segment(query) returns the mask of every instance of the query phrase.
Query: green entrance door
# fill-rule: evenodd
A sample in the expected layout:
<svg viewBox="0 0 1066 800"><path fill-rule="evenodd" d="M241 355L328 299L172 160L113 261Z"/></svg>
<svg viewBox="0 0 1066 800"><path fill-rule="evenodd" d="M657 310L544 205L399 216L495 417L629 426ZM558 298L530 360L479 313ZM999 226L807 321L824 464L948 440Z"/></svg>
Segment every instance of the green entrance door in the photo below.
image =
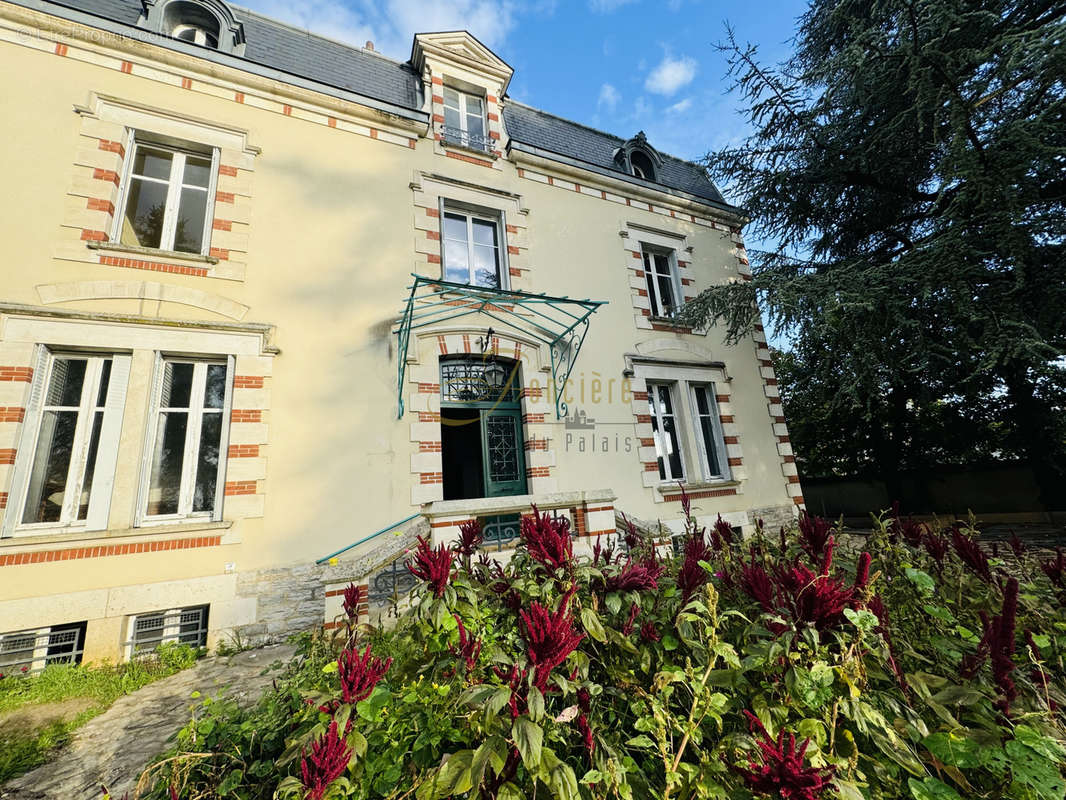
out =
<svg viewBox="0 0 1066 800"><path fill-rule="evenodd" d="M519 368L515 362L474 357L441 359L441 410L444 499L465 499L519 495L527 492L524 455L524 441L521 414Z"/></svg>
<svg viewBox="0 0 1066 800"><path fill-rule="evenodd" d="M526 493L526 486L521 415L518 409L494 409L481 411L482 462L484 473L485 497L492 497L518 495Z"/></svg>

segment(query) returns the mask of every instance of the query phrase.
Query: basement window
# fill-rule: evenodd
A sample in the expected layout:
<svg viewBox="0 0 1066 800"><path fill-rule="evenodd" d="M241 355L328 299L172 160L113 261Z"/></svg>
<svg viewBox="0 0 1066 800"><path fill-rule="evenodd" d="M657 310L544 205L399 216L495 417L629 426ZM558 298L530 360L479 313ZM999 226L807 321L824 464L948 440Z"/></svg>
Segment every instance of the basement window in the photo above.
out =
<svg viewBox="0 0 1066 800"><path fill-rule="evenodd" d="M61 663L76 664L81 662L84 647L85 621L67 624L0 634L0 677L39 672L48 665Z"/></svg>
<svg viewBox="0 0 1066 800"><path fill-rule="evenodd" d="M196 648L206 646L209 605L162 610L137 615L129 617L127 649L129 659L154 652L161 644L168 642L184 643Z"/></svg>

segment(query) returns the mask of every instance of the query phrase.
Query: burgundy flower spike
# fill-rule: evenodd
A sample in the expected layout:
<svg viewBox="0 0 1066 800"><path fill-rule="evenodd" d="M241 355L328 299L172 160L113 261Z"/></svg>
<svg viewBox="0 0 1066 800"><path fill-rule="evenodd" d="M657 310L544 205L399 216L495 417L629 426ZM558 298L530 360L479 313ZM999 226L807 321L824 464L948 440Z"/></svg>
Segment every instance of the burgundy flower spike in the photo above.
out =
<svg viewBox="0 0 1066 800"><path fill-rule="evenodd" d="M824 768L808 767L804 766L804 757L810 741L808 737L797 749L795 735L781 730L775 742L770 736L759 719L749 711L745 710L752 733L757 734L757 742L761 756L761 762L752 758L747 768L734 767L743 778L749 790L758 795L783 800L820 800L831 790L834 767Z"/></svg>
<svg viewBox="0 0 1066 800"><path fill-rule="evenodd" d="M569 569L572 563L572 544L569 527L569 520L565 518L554 518L546 514L542 514L533 506L533 515L521 518L521 536L531 557L550 570L564 568Z"/></svg>
<svg viewBox="0 0 1066 800"><path fill-rule="evenodd" d="M437 598L442 597L449 581L453 557L453 552L442 544L435 549L425 540L420 535L417 540L418 546L414 554L413 560L406 562L407 569L416 577L428 583Z"/></svg>
<svg viewBox="0 0 1066 800"><path fill-rule="evenodd" d="M301 781L306 790L306 800L322 800L330 784L345 772L351 755L351 750L338 732L337 722L334 720L326 732L312 742L310 755L304 752L301 762Z"/></svg>
<svg viewBox="0 0 1066 800"><path fill-rule="evenodd" d="M337 663L342 691L342 701L347 704L354 704L366 699L393 663L391 657L385 660L371 657L371 645L368 645L361 656L356 649L342 651Z"/></svg>
<svg viewBox="0 0 1066 800"><path fill-rule="evenodd" d="M535 601L531 603L529 610L519 612L527 647L527 658L534 671L533 684L542 692L546 691L551 671L565 660L577 647L585 637L574 628L575 619L569 614L569 603L574 593L573 589L561 598L558 609L553 613Z"/></svg>

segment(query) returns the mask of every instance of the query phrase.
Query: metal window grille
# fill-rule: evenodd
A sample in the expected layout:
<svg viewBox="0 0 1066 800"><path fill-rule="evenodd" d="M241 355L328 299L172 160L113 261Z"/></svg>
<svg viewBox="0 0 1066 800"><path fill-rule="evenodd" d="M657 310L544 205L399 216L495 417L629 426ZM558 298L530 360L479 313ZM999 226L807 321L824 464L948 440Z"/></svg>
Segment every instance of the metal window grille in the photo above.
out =
<svg viewBox="0 0 1066 800"><path fill-rule="evenodd" d="M0 634L0 675L31 674L39 672L50 664L80 663L84 648L84 638L85 622L74 625Z"/></svg>
<svg viewBox="0 0 1066 800"><path fill-rule="evenodd" d="M492 146L491 139L480 133L472 133L465 131L460 128L451 126L442 126L442 133L445 141L463 146L472 149L488 153L492 151Z"/></svg>
<svg viewBox="0 0 1066 800"><path fill-rule="evenodd" d="M520 383L513 363L480 359L447 359L440 361L441 387L441 400L448 402L466 403L481 402L515 403L519 401ZM494 381L491 374L490 365L502 377L503 385L499 387Z"/></svg>
<svg viewBox="0 0 1066 800"><path fill-rule="evenodd" d="M142 614L131 618L129 640L126 644L131 657L141 656L151 653L160 645L167 642L179 642L195 647L205 647L208 628L208 605L181 609L173 609Z"/></svg>

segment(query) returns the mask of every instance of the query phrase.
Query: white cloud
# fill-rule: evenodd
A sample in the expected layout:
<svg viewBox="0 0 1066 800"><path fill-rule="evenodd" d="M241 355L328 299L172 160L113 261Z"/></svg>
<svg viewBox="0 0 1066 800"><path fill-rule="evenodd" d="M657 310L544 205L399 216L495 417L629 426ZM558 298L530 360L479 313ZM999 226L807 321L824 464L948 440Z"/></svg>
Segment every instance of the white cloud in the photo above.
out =
<svg viewBox="0 0 1066 800"><path fill-rule="evenodd" d="M589 7L594 11L600 13L610 13L621 7L639 0L589 0Z"/></svg>
<svg viewBox="0 0 1066 800"><path fill-rule="evenodd" d="M621 95L617 89L612 85L608 83L604 83L600 89L597 105L597 110L605 110L613 113L621 100Z"/></svg>
<svg viewBox="0 0 1066 800"><path fill-rule="evenodd" d="M666 108L667 113L683 113L692 107L692 98L684 98L684 99Z"/></svg>
<svg viewBox="0 0 1066 800"><path fill-rule="evenodd" d="M361 46L368 40L373 41L377 50L397 60L404 60L408 57L414 33L466 29L490 48L501 47L516 24L516 0L451 0L447 3L427 2L423 0L318 0L244 0L241 4L263 14L355 46Z"/></svg>
<svg viewBox="0 0 1066 800"><path fill-rule="evenodd" d="M671 95L692 81L696 75L697 61L689 57L682 57L675 59L667 55L650 73L645 82L645 88L649 91L664 95Z"/></svg>

